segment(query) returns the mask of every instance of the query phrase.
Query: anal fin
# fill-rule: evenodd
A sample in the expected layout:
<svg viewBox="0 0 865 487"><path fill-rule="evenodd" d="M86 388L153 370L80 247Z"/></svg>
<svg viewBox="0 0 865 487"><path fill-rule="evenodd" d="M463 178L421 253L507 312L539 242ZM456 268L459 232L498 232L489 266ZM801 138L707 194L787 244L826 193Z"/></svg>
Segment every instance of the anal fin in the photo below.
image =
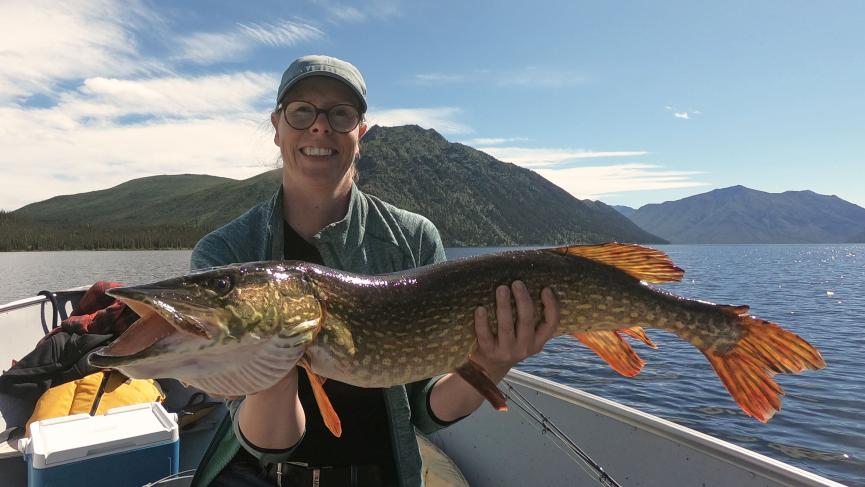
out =
<svg viewBox="0 0 865 487"><path fill-rule="evenodd" d="M638 374L645 363L622 337L614 331L605 331L577 332L572 333L572 336L578 339L592 350L612 367L616 372L628 377L632 377Z"/></svg>
<svg viewBox="0 0 865 487"><path fill-rule="evenodd" d="M469 384L473 387L498 411L507 411L508 409L505 396L498 388L483 368L478 364L470 359L454 371Z"/></svg>
<svg viewBox="0 0 865 487"><path fill-rule="evenodd" d="M329 431L336 437L341 437L342 430L341 426L341 422L328 397L322 386L326 379L313 372L306 356L300 359L298 363L306 372L317 404L325 424Z"/></svg>

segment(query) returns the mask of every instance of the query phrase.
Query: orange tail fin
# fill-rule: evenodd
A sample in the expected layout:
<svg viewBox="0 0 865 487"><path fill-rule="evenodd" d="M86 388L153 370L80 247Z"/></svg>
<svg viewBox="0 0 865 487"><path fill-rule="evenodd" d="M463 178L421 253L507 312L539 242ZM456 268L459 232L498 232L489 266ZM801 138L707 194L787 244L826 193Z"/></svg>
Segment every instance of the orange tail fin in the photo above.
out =
<svg viewBox="0 0 865 487"><path fill-rule="evenodd" d="M312 372L310 365L305 355L298 363L307 373L313 394L324 422L329 431L336 437L341 437L342 430L341 427L341 422L328 397L322 386L327 379Z"/></svg>
<svg viewBox="0 0 865 487"><path fill-rule="evenodd" d="M591 349L611 366L614 370L623 375L628 377L632 377L638 374L645 363L622 337L615 331L594 331L590 332L575 332L571 335L576 338Z"/></svg>
<svg viewBox="0 0 865 487"><path fill-rule="evenodd" d="M784 393L781 388L771 377L778 373L797 373L806 369L815 370L825 367L825 362L819 352L805 340L773 323L745 315L739 315L745 327L745 333L734 347L722 354L709 350L702 350L724 385L745 413L763 422L767 422L781 407L781 397Z"/></svg>

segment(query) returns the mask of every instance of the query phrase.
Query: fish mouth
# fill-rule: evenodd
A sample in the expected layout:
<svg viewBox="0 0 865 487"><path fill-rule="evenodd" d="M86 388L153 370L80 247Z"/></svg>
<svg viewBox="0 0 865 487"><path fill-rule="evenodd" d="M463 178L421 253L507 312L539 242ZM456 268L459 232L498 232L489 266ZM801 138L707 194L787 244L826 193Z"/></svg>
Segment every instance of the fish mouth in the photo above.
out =
<svg viewBox="0 0 865 487"><path fill-rule="evenodd" d="M179 341L199 340L203 342L212 340L214 334L217 310L197 303L200 297L176 286L156 284L113 288L106 291L107 294L123 302L139 315L139 319L110 344L91 355L89 359L92 366L103 368L110 368L131 363L152 356L158 356Z"/></svg>

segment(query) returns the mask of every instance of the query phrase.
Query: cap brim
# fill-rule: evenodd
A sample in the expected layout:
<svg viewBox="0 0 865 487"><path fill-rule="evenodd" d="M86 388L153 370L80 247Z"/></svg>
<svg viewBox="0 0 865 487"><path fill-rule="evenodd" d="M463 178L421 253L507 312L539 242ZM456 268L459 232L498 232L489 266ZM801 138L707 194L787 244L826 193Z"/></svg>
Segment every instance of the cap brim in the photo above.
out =
<svg viewBox="0 0 865 487"><path fill-rule="evenodd" d="M365 113L367 110L367 104L363 95L351 82L342 76L328 71L310 71L299 75L284 87L278 95L277 99L281 102L286 93L297 83L302 80L314 76L322 76L331 78L340 81L351 89L356 96L361 106L361 113Z"/></svg>

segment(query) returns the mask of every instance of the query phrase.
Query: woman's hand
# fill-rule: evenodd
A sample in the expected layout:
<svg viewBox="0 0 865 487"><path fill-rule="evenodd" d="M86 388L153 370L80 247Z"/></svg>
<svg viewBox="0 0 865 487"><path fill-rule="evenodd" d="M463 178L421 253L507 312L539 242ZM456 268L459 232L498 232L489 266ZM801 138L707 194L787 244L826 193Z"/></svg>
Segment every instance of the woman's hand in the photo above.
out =
<svg viewBox="0 0 865 487"><path fill-rule="evenodd" d="M484 369L495 383L500 382L512 366L524 359L541 351L545 343L556 334L559 324L559 305L551 289L545 287L541 293L543 320L536 326L539 316L526 286L520 281L514 281L510 287L502 285L496 291L496 320L498 325L497 334L493 334L489 326L488 311L482 306L475 310L474 319L478 348L469 357ZM430 395L430 406L435 417L445 421L452 421L465 416L476 410L485 400L476 389L457 374L451 373L437 382ZM511 302L512 293L516 304L516 318L513 313Z"/></svg>
<svg viewBox="0 0 865 487"><path fill-rule="evenodd" d="M528 290L523 281L514 281L510 287L501 284L496 290L496 311L497 333L493 334L489 324L488 311L483 307L478 307L474 314L474 323L479 347L471 356L472 360L479 364L487 371L494 382L498 383L514 365L526 358L541 351L547 341L553 337L558 329L560 316L558 303L551 289L547 287L542 290L541 297L543 318L536 328L539 316ZM516 317L512 311L511 294L516 306Z"/></svg>

